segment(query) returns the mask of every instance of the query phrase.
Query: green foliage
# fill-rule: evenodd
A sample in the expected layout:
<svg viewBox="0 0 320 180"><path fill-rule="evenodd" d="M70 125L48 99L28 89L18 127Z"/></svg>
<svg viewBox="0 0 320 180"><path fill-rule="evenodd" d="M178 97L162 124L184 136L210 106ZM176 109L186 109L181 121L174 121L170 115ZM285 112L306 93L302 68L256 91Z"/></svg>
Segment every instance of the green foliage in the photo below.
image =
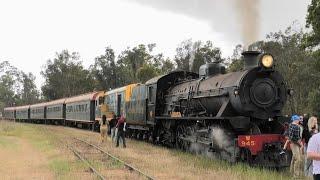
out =
<svg viewBox="0 0 320 180"><path fill-rule="evenodd" d="M108 46L105 50L105 54L99 56L95 58L95 62L93 66L91 66L91 74L93 75L95 82L95 87L99 90L104 90L113 89L117 87L117 81L116 77L117 69L115 62L115 55L113 49L109 48Z"/></svg>
<svg viewBox="0 0 320 180"><path fill-rule="evenodd" d="M244 63L242 59L241 58L241 54L243 51L243 49L242 45L237 45L233 51L233 54L230 59L228 59L229 64L228 69L229 72L233 72L238 71L242 69L243 69Z"/></svg>
<svg viewBox="0 0 320 180"><path fill-rule="evenodd" d="M320 87L319 87L316 89L311 90L311 91L308 95L308 103L309 101L308 107L311 113L312 111L312 114L317 115L319 118L320 116Z"/></svg>
<svg viewBox="0 0 320 180"><path fill-rule="evenodd" d="M21 103L19 104L33 104L39 101L39 94L37 90L37 88L35 84L35 77L32 73L26 74L23 73L23 77L22 82L23 87L21 95Z"/></svg>
<svg viewBox="0 0 320 180"><path fill-rule="evenodd" d="M306 20L306 27L308 28L312 28L313 31L310 32L305 35L305 42L304 46L307 47L315 47L319 45L320 45L320 4L320 0L312 0L311 4L308 6L308 10Z"/></svg>
<svg viewBox="0 0 320 180"><path fill-rule="evenodd" d="M293 31L290 27L284 32L272 33L267 36L267 41L262 44L262 49L273 54L275 58L276 62L276 68L281 72L285 79L287 83L287 88L294 88L295 94L289 101L287 104L286 111L288 113L311 113L312 110L308 108L309 101L308 97L311 92L319 87L319 83L318 78L312 75L318 72L318 71L313 64L317 61L312 57L311 53L300 47L303 45L303 37L304 35L302 31Z"/></svg>
<svg viewBox="0 0 320 180"><path fill-rule="evenodd" d="M136 74L137 74L137 78L142 82L144 83L145 82L151 78L149 77L154 77L158 75L157 70L154 66L146 64L143 65L143 66L139 68Z"/></svg>
<svg viewBox="0 0 320 180"><path fill-rule="evenodd" d="M79 54L75 52L71 53L70 54L68 50L64 50L60 53L56 53L56 57L52 60L48 60L45 69L41 73L45 79L45 83L42 87L43 96L48 100L59 99L57 98L67 97L93 91L94 87L94 82L92 77L88 70L84 69L82 65L81 61L79 61Z"/></svg>
<svg viewBox="0 0 320 180"><path fill-rule="evenodd" d="M193 40L189 39L184 41L180 44L176 50L176 54L174 60L175 61L177 65L177 69L188 71L190 71L198 73L199 69L200 66L206 63L217 62L222 62L223 60L221 56L221 50L218 48L213 46L213 44L210 40L204 43L200 41L193 42L191 41Z"/></svg>
<svg viewBox="0 0 320 180"><path fill-rule="evenodd" d="M26 74L10 64L8 61L4 61L0 63L0 108L2 111L4 107L11 106L27 104L29 104L37 102L39 94L34 83L35 79L34 75L32 73Z"/></svg>

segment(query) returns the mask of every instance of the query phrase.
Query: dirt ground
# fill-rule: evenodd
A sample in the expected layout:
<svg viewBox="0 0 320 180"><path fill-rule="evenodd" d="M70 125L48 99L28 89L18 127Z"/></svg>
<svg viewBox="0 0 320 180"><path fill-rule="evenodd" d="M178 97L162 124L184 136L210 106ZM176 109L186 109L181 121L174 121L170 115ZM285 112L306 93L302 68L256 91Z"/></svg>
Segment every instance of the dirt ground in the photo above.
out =
<svg viewBox="0 0 320 180"><path fill-rule="evenodd" d="M0 148L0 169L1 179L54 179L53 173L49 170L47 157L41 152L33 147L28 140L22 138L14 137L0 137L5 141L15 142L13 146L9 146L6 148Z"/></svg>

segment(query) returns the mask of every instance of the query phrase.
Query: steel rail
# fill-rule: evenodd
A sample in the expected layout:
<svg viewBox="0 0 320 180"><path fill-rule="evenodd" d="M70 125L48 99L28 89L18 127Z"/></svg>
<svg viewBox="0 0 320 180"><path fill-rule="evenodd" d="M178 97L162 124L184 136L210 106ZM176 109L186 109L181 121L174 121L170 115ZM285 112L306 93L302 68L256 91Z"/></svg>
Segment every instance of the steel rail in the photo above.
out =
<svg viewBox="0 0 320 180"><path fill-rule="evenodd" d="M78 157L78 159L79 159L86 165L87 165L93 174L97 175L97 177L101 180L106 180L106 178L93 167L85 158L81 156L82 155L71 146L67 143L66 144L63 140L59 139L58 140L61 144L65 144L68 149L74 153L74 155ZM52 132L52 130L51 130L46 126L42 126L41 131L44 133L48 133L46 132L50 131Z"/></svg>
<svg viewBox="0 0 320 180"><path fill-rule="evenodd" d="M75 137L72 137L75 139L81 142L85 143L90 146L93 147L103 153L117 161L121 163L130 170L133 170L137 172L141 175L145 176L146 178L150 180L154 180L155 178L152 177L143 172L131 165L122 160L117 157L116 157L108 152L104 150L100 147L93 144L85 140L80 139Z"/></svg>
<svg viewBox="0 0 320 180"><path fill-rule="evenodd" d="M85 164L90 168L91 172L92 172L96 175L97 175L99 179L104 180L106 180L106 178L93 167L85 158L81 156L81 154L74 149L74 148L67 144L66 143L67 148L73 152L74 154L75 155ZM61 142L63 141L61 140L60 140Z"/></svg>

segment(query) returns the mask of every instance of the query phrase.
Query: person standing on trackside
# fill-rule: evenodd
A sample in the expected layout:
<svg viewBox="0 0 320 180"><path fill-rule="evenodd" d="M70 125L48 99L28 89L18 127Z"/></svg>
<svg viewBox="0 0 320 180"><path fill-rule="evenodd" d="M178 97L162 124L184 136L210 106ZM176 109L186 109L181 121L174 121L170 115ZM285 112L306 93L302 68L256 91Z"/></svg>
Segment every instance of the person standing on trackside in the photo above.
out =
<svg viewBox="0 0 320 180"><path fill-rule="evenodd" d="M103 116L100 123L100 132L101 138L100 136L101 140L101 144L102 143L106 140L107 136L106 138L107 132L107 127L106 116Z"/></svg>
<svg viewBox="0 0 320 180"><path fill-rule="evenodd" d="M310 137L309 141L307 145L307 151L306 168L306 175L308 176L312 176L312 174L316 174L314 172L313 164L314 162L312 158L310 158L310 153L308 153L309 146L311 138L312 137L316 134L318 133L318 127L317 120L316 116L313 116L309 118L307 126L308 126L308 130L310 135ZM313 144L315 143L313 142L312 142Z"/></svg>
<svg viewBox="0 0 320 180"><path fill-rule="evenodd" d="M115 142L116 136L116 132L115 134L116 128L117 120L115 116L109 121L109 127L111 131L111 138L112 142Z"/></svg>
<svg viewBox="0 0 320 180"><path fill-rule="evenodd" d="M310 138L309 143L307 149L307 158L313 160L312 164L313 166L313 179L316 180L320 180L320 133L317 133Z"/></svg>
<svg viewBox="0 0 320 180"><path fill-rule="evenodd" d="M300 117L297 115L293 115L291 118L292 122L289 127L288 137L289 137L291 152L292 150L292 158L290 168L290 172L293 173L293 177L295 178L299 178L302 177L302 160L303 152L302 133L302 128L300 125Z"/></svg>
<svg viewBox="0 0 320 180"><path fill-rule="evenodd" d="M118 130L117 132L116 147L119 147L119 143L120 137L121 137L123 144L123 148L126 148L125 137L125 123L126 119L125 121L124 113L123 112L121 116L118 120L117 125L116 123L116 127Z"/></svg>

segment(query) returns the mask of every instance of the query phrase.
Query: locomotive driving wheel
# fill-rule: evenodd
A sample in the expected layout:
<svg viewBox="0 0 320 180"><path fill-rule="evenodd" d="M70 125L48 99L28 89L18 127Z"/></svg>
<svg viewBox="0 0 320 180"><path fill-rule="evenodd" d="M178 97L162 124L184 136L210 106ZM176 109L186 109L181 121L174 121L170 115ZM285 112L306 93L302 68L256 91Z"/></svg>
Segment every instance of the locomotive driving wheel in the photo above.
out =
<svg viewBox="0 0 320 180"><path fill-rule="evenodd" d="M182 125L178 125L177 129L176 130L176 146L180 149L184 149L184 140L181 138L185 137L185 127Z"/></svg>
<svg viewBox="0 0 320 180"><path fill-rule="evenodd" d="M178 125L177 129L176 130L176 147L182 150L188 150L188 149L190 145L190 141L188 141L188 138L193 135L194 130L193 129L193 128L188 126L182 125Z"/></svg>

